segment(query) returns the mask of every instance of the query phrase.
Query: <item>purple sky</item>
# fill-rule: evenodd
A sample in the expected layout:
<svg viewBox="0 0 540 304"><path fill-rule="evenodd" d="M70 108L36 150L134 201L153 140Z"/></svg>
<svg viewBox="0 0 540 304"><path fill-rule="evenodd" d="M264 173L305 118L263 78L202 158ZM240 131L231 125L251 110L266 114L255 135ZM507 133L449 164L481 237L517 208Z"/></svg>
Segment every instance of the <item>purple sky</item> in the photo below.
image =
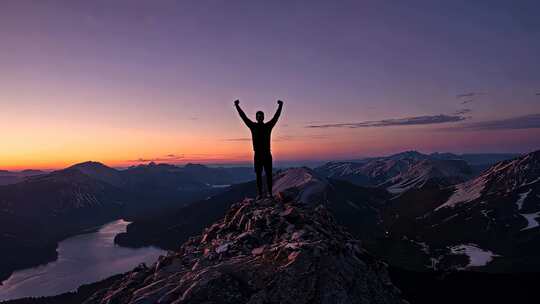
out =
<svg viewBox="0 0 540 304"><path fill-rule="evenodd" d="M41 1L5 0L0 3L0 106L0 129L8 130L0 156L0 167L25 165L52 166L91 158L122 165L132 160L182 155L181 159L208 161L250 159L250 143L244 140L249 135L231 106L238 97L249 116L259 109L271 115L277 98L285 100L285 110L275 135L274 151L280 159L346 158L391 153L406 149L461 152L524 152L540 148L540 4L536 1L131 1L124 0L81 1Z"/></svg>

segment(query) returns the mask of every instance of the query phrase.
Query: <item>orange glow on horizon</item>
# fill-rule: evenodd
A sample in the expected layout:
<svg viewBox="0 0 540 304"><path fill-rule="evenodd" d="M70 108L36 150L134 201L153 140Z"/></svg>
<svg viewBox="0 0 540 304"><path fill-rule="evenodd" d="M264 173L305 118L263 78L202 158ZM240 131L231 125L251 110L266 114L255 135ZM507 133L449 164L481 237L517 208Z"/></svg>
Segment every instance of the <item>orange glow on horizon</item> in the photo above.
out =
<svg viewBox="0 0 540 304"><path fill-rule="evenodd" d="M87 161L98 161L112 167L125 167L152 162L182 165L188 163L215 164L229 164L250 165L253 154L250 141L244 139L237 141L228 141L208 135L204 136L197 136L182 134L136 131L130 132L118 130L108 136L99 135L100 143L95 145L96 140L86 141L81 137L72 137L47 145L43 141L38 145L28 144L23 141L18 142L20 150L13 149L0 151L0 169L7 170L40 169L45 170L65 168L74 164ZM531 130L496 132L449 133L444 136L432 137L428 130L416 130L416 133L406 129L357 131L319 138L302 137L281 139L280 135L285 130L279 129L275 137L272 151L275 161L328 160L350 159L371 156L387 155L407 150L418 150L422 152L448 151L457 153L470 151L474 152L475 144L490 145L495 152L507 151L506 147L511 147L531 135ZM431 140L418 142L419 132ZM498 140L502 134L510 139L501 144ZM540 132L535 132L539 137Z"/></svg>
<svg viewBox="0 0 540 304"><path fill-rule="evenodd" d="M58 169L89 160L98 161L112 167L125 167L147 162L182 164L191 162L206 164L250 164L252 160L252 150L249 131L242 123L232 107L232 103L219 103L207 109L193 106L198 98L188 96L166 109L153 108L147 105L130 108L120 101L116 106L105 103L73 104L68 96L40 97L42 101L59 103L58 108L50 107L41 108L36 102L39 91L26 96L23 89L19 95L9 91L0 91L0 99L20 101L4 107L0 124L0 130L10 130L2 134L0 154L0 169L9 170L36 169ZM526 142L540 137L540 130L509 130L493 132L445 132L437 131L438 126L410 126L382 128L359 128L317 129L305 127L307 123L302 118L305 113L304 108L294 103L286 101L283 115L273 133L273 153L275 161L334 160L386 155L407 150L418 150L424 152L453 152L458 153L479 151L479 147L487 152L508 152ZM256 103L246 103L246 113L252 113L258 108ZM272 113L275 109L275 103L264 104L266 113ZM86 99L79 90L73 90L73 99ZM132 98L137 92L126 92L127 96L120 96L117 100ZM367 114L362 114L357 120L368 120ZM190 107L190 114L181 112ZM134 96L132 103L138 104Z"/></svg>

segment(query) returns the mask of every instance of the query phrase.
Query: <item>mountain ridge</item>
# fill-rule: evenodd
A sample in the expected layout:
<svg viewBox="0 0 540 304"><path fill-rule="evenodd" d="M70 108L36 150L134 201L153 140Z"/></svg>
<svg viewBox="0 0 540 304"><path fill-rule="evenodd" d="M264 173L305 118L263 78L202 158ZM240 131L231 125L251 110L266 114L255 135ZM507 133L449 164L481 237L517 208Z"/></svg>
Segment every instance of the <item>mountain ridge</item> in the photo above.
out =
<svg viewBox="0 0 540 304"><path fill-rule="evenodd" d="M202 234L191 238L177 251L161 258L153 266L136 269L107 288L96 293L84 304L111 303L229 303L404 303L397 289L391 282L382 263L378 261L361 248L361 244L336 223L324 206L309 208L304 204L289 200L288 196L282 196L278 201L270 199L246 200L232 205L223 218L205 229Z"/></svg>
<svg viewBox="0 0 540 304"><path fill-rule="evenodd" d="M358 185L376 187L382 187L395 194L400 194L411 189L421 188L425 186L434 187L443 187L462 182L473 176L473 169L464 161L460 159L448 159L441 157L434 157L414 151L408 151L385 157L375 158L362 162L330 162L314 170L327 177L344 180Z"/></svg>
<svg viewBox="0 0 540 304"><path fill-rule="evenodd" d="M540 251L540 151L536 151L511 160L501 161L486 170L476 178L436 192L429 197L424 190L424 198L419 195L412 199L400 203L398 198L394 202L394 207L400 209L387 219L387 223L395 237L404 237L421 246L421 250L425 251L435 263L433 267L449 269L460 268L481 269L485 271L509 272L516 271L540 271L540 262L537 257ZM412 204L427 204L426 208L418 209L404 216L407 209Z"/></svg>

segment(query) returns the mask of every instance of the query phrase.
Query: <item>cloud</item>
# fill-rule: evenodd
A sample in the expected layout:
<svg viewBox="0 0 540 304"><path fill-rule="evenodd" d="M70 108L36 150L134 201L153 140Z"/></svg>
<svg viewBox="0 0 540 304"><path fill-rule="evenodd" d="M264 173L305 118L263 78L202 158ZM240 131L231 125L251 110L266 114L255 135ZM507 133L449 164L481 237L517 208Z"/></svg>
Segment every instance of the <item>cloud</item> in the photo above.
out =
<svg viewBox="0 0 540 304"><path fill-rule="evenodd" d="M465 98L472 98L481 95L485 95L485 93L479 92L468 92L470 93L465 93L456 95L457 100L458 99Z"/></svg>
<svg viewBox="0 0 540 304"><path fill-rule="evenodd" d="M474 131L479 130L506 130L529 129L533 129L540 128L540 114L531 114L528 115L513 117L505 119L485 121L473 123L465 124L456 128L450 128L453 129L470 130Z"/></svg>
<svg viewBox="0 0 540 304"><path fill-rule="evenodd" d="M236 159L240 157L245 157L248 155L240 154L235 154L207 153L192 153L188 154L169 154L165 156L161 157L139 158L138 159L126 160L126 162L139 163L148 163L150 162L176 164L174 163L202 162L228 162Z"/></svg>
<svg viewBox="0 0 540 304"><path fill-rule="evenodd" d="M540 92L539 92L535 94L538 96L540 96Z"/></svg>
<svg viewBox="0 0 540 304"><path fill-rule="evenodd" d="M349 123L322 124L316 125L311 125L305 126L308 128L358 128L381 127L402 126L425 125L437 124L462 121L468 118L460 114L454 114L450 115L444 114L438 115L428 115L411 117L390 119L374 121L368 121Z"/></svg>
<svg viewBox="0 0 540 304"><path fill-rule="evenodd" d="M455 112L454 115L464 115L473 111L470 109L464 108L466 109L461 109Z"/></svg>
<svg viewBox="0 0 540 304"><path fill-rule="evenodd" d="M462 103L460 104L465 105L474 102L478 96L482 95L486 95L486 93L478 92L470 92L468 93L460 94L456 95L456 98L463 101L460 102Z"/></svg>
<svg viewBox="0 0 540 304"><path fill-rule="evenodd" d="M474 97L475 95L475 93L473 92L469 93L460 94L456 95L456 98L459 98L457 99L461 98L470 97Z"/></svg>
<svg viewBox="0 0 540 304"><path fill-rule="evenodd" d="M169 154L164 157L148 158L141 158L130 160L127 161L129 162L160 162L175 161L182 160L186 157L183 155Z"/></svg>

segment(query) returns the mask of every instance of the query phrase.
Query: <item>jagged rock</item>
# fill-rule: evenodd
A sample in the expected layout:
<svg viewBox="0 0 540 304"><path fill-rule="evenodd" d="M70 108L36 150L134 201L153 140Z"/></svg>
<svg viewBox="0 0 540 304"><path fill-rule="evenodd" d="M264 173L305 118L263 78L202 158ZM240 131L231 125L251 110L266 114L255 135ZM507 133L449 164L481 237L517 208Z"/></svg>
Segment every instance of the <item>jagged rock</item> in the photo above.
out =
<svg viewBox="0 0 540 304"><path fill-rule="evenodd" d="M266 246L263 246L253 249L251 253L254 255L259 255L263 253L266 248Z"/></svg>
<svg viewBox="0 0 540 304"><path fill-rule="evenodd" d="M248 303L252 304L275 303L340 303L344 304L363 303L403 303L397 290L389 280L384 264L371 257L349 233L336 223L325 207L309 208L294 202L280 202L270 199L248 200L233 205L222 220L210 226L201 235L190 239L178 251L160 258L153 267L140 267L129 273L106 289L95 293L85 304L200 303Z"/></svg>

